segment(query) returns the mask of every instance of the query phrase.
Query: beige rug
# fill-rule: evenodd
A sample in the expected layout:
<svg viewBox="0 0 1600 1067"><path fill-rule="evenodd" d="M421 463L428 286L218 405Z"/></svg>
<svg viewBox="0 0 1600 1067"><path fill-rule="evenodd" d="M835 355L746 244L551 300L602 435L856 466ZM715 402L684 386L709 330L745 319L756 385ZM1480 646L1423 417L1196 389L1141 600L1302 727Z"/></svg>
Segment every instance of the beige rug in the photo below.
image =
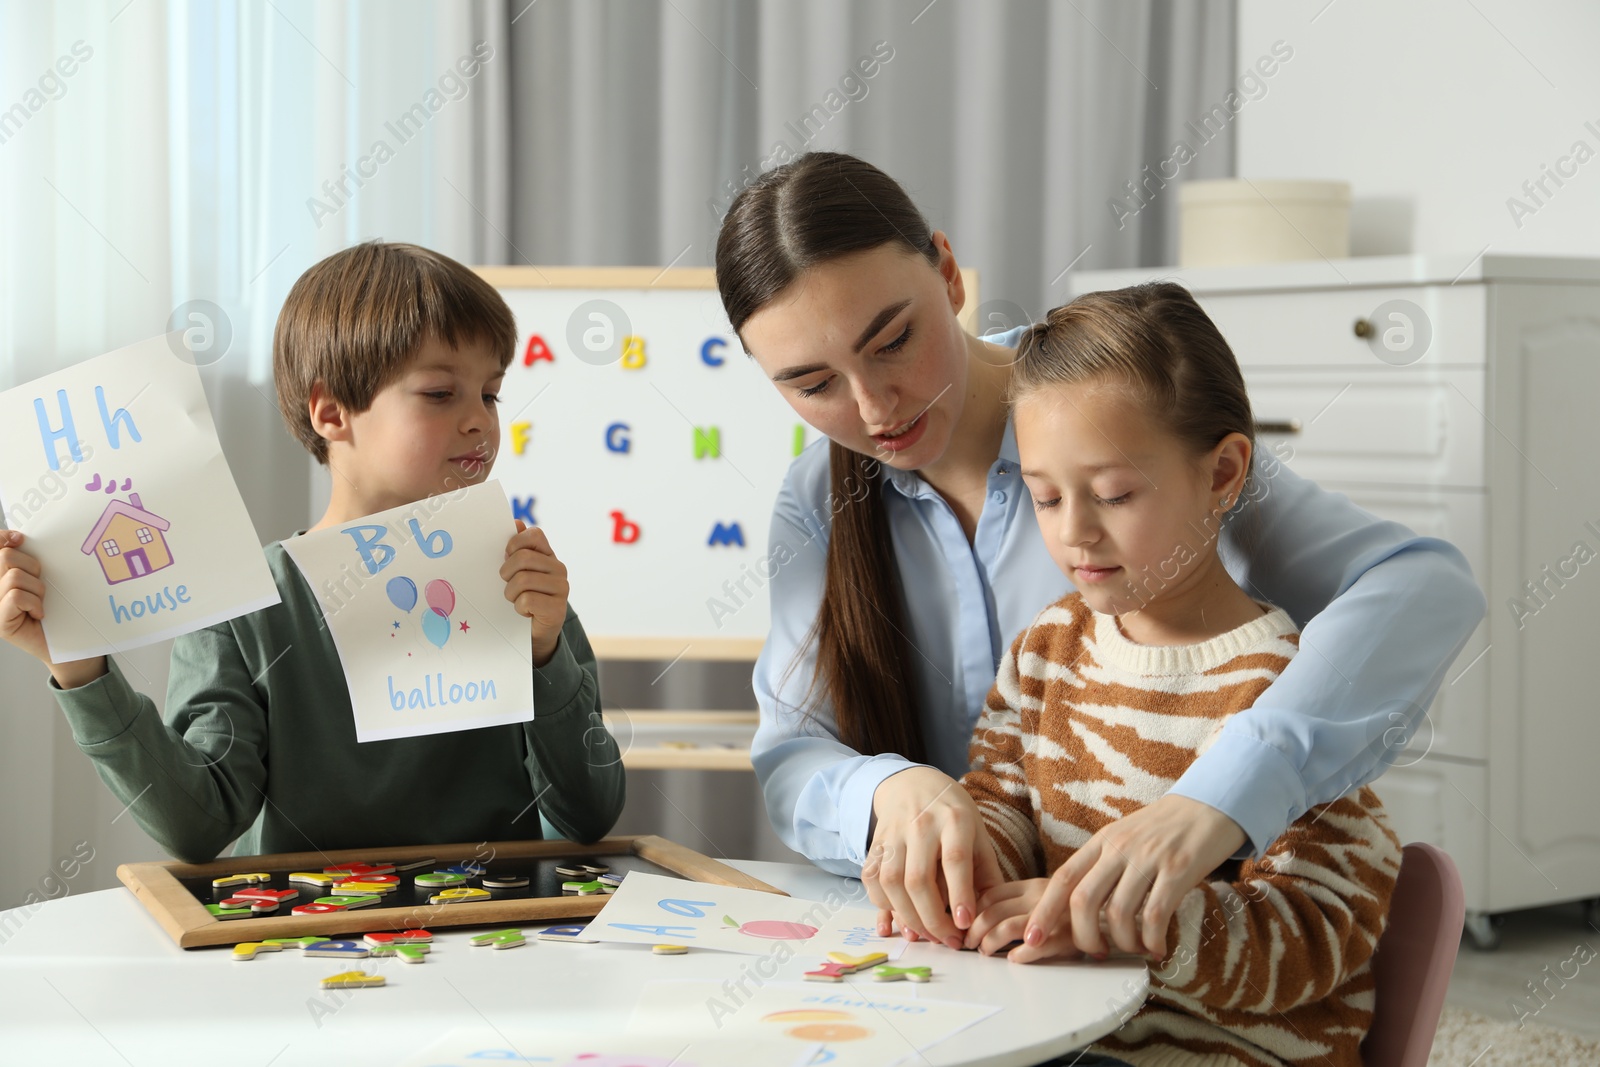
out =
<svg viewBox="0 0 1600 1067"><path fill-rule="evenodd" d="M1430 1067L1590 1067L1600 1063L1600 1041L1530 1023L1520 1030L1513 1023L1494 1020L1474 1012L1447 1006L1444 1010L1429 1060Z"/></svg>

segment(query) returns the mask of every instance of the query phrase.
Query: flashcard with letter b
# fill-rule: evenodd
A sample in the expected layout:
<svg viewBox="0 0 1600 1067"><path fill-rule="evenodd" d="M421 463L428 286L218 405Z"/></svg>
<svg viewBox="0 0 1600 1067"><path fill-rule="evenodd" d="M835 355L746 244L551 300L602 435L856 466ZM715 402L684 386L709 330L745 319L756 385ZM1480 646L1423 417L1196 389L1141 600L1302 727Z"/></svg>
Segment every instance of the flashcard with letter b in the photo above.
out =
<svg viewBox="0 0 1600 1067"><path fill-rule="evenodd" d="M534 718L530 623L505 598L499 570L516 529L509 503L498 482L491 481L288 539L282 543L320 602L346 676L359 741L364 742L524 722Z"/></svg>

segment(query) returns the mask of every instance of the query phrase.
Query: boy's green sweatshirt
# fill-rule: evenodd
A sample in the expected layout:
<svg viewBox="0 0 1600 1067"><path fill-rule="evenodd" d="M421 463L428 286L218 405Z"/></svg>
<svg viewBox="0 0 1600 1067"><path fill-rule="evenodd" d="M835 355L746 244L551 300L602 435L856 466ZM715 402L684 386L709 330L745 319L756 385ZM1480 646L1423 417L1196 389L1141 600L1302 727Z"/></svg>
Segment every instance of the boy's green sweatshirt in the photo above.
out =
<svg viewBox="0 0 1600 1067"><path fill-rule="evenodd" d="M318 603L280 542L264 548L283 603L177 638L172 653L164 722L150 698L132 689L113 660L108 675L69 691L49 682L81 750L93 760L100 777L150 835L178 859L195 863L213 859L238 838L237 855L540 838L540 812L567 838L587 842L607 835L622 810L625 778L619 750L601 719L595 656L570 605L554 657L533 673L536 718L526 723L358 744L344 673Z"/></svg>

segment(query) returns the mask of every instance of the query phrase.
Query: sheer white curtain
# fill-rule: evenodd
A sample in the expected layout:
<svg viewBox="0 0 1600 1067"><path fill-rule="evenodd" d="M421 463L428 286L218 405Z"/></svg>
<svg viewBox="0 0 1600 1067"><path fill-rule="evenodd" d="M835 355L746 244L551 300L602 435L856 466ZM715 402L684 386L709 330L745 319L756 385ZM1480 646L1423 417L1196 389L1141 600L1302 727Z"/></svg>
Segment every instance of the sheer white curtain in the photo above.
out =
<svg viewBox="0 0 1600 1067"><path fill-rule="evenodd" d="M317 258L370 236L423 243L468 262L506 262L508 245L507 16L504 4L280 0L216 4L114 0L58 4L0 1L0 389L164 331L175 309L194 299L220 306L219 330L231 333L230 348L202 371L224 448L263 542L307 525L310 475L306 455L279 426L269 371L274 317L292 281ZM0 909L23 903L79 841L90 842L96 857L68 887L73 892L115 884L116 863L159 853L98 782L47 694L40 665L4 646L0 650L0 849ZM168 645L121 657L131 680L162 702Z"/></svg>

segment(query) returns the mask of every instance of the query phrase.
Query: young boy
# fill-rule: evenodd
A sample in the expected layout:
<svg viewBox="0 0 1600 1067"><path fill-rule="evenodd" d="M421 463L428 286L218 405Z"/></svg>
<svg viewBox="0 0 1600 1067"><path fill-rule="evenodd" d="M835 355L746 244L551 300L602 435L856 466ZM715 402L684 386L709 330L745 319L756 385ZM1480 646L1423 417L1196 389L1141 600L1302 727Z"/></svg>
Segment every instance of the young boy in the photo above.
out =
<svg viewBox="0 0 1600 1067"><path fill-rule="evenodd" d="M264 548L283 603L177 638L172 653L165 721L109 658L50 663L41 623L48 607L41 569L18 533L0 529L0 636L45 662L77 744L144 829L174 856L193 863L211 860L238 838L238 855L541 837L541 812L566 837L588 843L608 833L623 806L624 778L618 748L602 724L594 653L568 601L566 573L541 530L519 523L502 560L484 560L505 580L505 595L528 620L537 717L527 723L360 744L338 655L315 597L279 542ZM486 480L500 439L497 394L516 345L513 314L493 288L459 263L414 245L371 242L338 253L311 267L294 285L279 316L274 343L274 372L280 410L294 435L332 472L332 496L316 530Z"/></svg>

